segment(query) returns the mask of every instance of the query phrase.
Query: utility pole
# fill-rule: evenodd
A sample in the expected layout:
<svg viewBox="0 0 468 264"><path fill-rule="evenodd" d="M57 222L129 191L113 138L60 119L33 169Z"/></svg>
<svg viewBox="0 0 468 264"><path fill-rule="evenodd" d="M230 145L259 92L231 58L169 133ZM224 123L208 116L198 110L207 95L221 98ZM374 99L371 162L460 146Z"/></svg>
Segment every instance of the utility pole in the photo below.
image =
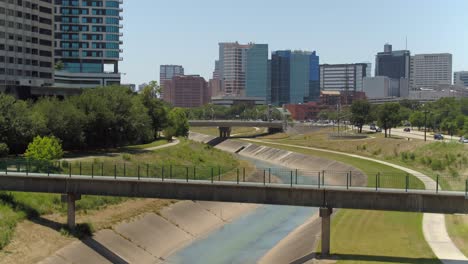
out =
<svg viewBox="0 0 468 264"><path fill-rule="evenodd" d="M424 110L425 121L424 136L424 140L426 143L427 139L427 135L426 137L427 131L427 115L428 111L426 110Z"/></svg>

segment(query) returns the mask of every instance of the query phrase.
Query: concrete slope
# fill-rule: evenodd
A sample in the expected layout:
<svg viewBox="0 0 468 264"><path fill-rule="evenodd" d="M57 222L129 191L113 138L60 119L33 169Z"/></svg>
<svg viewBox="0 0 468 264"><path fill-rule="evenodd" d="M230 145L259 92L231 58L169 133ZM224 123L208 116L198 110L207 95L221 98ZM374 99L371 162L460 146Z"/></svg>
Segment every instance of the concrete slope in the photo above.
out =
<svg viewBox="0 0 468 264"><path fill-rule="evenodd" d="M119 223L111 229L105 229L95 233L93 237L71 243L40 263L44 264L115 263L140 263L144 264L161 263L172 253L196 239L204 236L215 229L243 214L255 209L258 205L227 203L182 201L174 204L162 210L160 215L152 213L147 213L126 222Z"/></svg>
<svg viewBox="0 0 468 264"><path fill-rule="evenodd" d="M423 219L423 232L426 240L436 256L445 264L464 264L468 263L468 259L456 246L450 238L447 232L444 215L432 214L424 214ZM319 149L319 148L308 147L264 141L266 142L264 143L307 149L331 153L338 154L375 162L389 166L409 173L415 176L425 184L426 189L430 189L435 190L436 186L436 182L428 176L414 170L387 162L375 159L352 154L335 151ZM254 142L264 142L259 140L248 140Z"/></svg>

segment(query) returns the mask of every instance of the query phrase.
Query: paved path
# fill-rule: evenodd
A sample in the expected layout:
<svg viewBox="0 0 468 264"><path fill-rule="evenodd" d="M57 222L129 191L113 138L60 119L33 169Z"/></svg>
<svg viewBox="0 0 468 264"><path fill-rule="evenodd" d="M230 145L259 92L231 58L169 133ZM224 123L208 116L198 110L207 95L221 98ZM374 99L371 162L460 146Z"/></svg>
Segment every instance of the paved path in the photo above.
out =
<svg viewBox="0 0 468 264"><path fill-rule="evenodd" d="M423 232L426 240L436 256L445 264L468 264L468 259L455 245L448 235L444 215L438 214L430 214L426 213L423 217ZM336 154L343 155L375 162L395 168L406 172L412 174L424 183L426 189L436 189L436 182L428 176L414 170L387 162L375 159L347 153L317 148L300 146L289 144L278 143L269 141L250 139L244 139L249 141L256 142L299 148L325 152Z"/></svg>

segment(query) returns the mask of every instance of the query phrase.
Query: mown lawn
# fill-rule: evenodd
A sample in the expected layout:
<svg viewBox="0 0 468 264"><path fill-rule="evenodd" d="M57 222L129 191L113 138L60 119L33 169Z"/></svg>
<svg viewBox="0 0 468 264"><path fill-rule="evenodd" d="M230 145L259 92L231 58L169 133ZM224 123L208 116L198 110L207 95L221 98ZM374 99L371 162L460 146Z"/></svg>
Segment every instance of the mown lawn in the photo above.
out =
<svg viewBox="0 0 468 264"><path fill-rule="evenodd" d="M422 231L422 214L416 213L410 213L360 210L338 210L332 219L331 253L338 258L338 263L346 264L363 263L393 263L408 263L415 264L440 263L425 240ZM407 175L404 172L378 163L332 153L264 143L259 144L292 151L339 161L356 167L368 175L368 186L375 186L375 177L369 177L377 171L382 171L397 175ZM387 185L402 189L402 183L398 181L390 181ZM422 187L422 183L413 176L410 176L415 186Z"/></svg>

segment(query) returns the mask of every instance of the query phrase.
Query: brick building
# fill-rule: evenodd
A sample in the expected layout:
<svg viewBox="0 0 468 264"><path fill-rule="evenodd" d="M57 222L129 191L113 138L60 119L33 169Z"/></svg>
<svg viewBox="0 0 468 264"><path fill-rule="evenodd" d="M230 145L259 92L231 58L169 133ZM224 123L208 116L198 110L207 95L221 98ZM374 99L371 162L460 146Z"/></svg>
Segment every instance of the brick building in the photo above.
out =
<svg viewBox="0 0 468 264"><path fill-rule="evenodd" d="M170 80L165 80L163 87L163 100L177 107L183 107L187 108L194 107L198 107L206 104L210 102L211 95L211 91L208 89L208 85L204 78L197 75L186 75L184 76L175 76Z"/></svg>

